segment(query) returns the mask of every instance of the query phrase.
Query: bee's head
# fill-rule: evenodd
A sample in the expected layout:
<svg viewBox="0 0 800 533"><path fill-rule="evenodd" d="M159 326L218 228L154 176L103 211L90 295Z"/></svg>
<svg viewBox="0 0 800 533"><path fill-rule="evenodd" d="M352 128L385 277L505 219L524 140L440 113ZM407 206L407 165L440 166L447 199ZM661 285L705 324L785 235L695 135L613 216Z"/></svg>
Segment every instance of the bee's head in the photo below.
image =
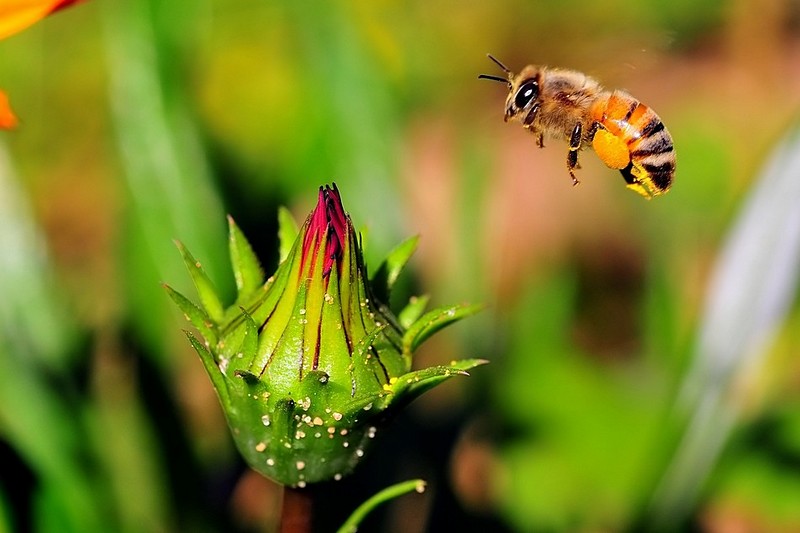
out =
<svg viewBox="0 0 800 533"><path fill-rule="evenodd" d="M506 101L506 106L504 120L507 121L514 118L522 112L530 108L539 96L539 81L538 70L534 67L526 67L519 75L515 75L511 70L493 56L488 53L488 57L494 62L507 74L506 78L492 75L482 74L477 77L480 79L487 79L500 82L506 84L509 90L509 94Z"/></svg>

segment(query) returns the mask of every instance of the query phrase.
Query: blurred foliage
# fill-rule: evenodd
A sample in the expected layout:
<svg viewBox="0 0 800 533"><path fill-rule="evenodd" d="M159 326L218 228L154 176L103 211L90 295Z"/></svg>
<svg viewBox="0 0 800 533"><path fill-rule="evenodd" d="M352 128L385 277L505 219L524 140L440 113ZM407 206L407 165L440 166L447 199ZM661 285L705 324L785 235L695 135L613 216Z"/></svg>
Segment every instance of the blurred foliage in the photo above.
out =
<svg viewBox="0 0 800 533"><path fill-rule="evenodd" d="M413 294L431 293L434 306L450 300L485 301L489 308L466 327L456 326L421 349L417 368L469 356L493 361L481 372L415 402L353 477L321 487L320 531L332 530L362 501L390 483L419 476L429 482L425 495L398 499L367 517L363 530L430 531L698 530L788 531L800 529L800 376L796 268L789 259L798 225L788 189L770 185L769 175L796 177L797 136L790 133L800 106L800 40L797 5L787 0L550 2L291 2L120 0L71 7L0 43L0 81L22 123L0 137L0 530L73 531L272 531L281 500L277 488L245 468L233 448L211 385L179 329L184 325L159 286L162 281L189 292L173 239L185 242L222 290L234 295L225 259L225 212L234 215L269 271L278 260L277 221L281 204L300 217L312 208L318 186L335 180L370 246L369 266L407 235L421 234L419 252L395 289L398 302ZM582 153L581 186L571 187L564 166L566 147L552 140L543 151L521 129L502 124L503 88L476 80L477 73L494 72L487 51L517 70L530 61L576 68L630 91L657 110L674 137L679 165L673 191L648 203L625 190L621 180L590 153ZM762 341L732 348L716 359L701 339L710 332L732 339L764 324ZM781 307L759 306L764 280L774 280ZM743 311L720 322L709 303L718 300ZM758 235L733 256L727 253L741 235ZM734 262L752 266L749 276L731 278ZM706 404L697 391L714 391L714 401Z"/></svg>

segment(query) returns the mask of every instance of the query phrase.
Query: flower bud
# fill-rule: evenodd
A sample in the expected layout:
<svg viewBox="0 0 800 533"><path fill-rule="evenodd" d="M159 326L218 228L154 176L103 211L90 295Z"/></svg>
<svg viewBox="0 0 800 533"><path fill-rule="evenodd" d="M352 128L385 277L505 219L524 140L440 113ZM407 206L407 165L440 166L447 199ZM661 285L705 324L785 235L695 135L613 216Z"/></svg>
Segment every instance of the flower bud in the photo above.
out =
<svg viewBox="0 0 800 533"><path fill-rule="evenodd" d="M284 247L294 231L284 215L281 226L282 250L287 250L275 274L265 281L260 264L239 228L229 218L230 250L238 292L237 302L225 309L199 263L179 245L201 300L202 309L167 286L170 295L201 334L205 343L188 333L216 389L238 449L253 469L280 483L292 486L340 478L353 470L385 423L398 409L429 388L484 362L472 359L411 372L412 352L435 331L478 310L477 306L450 306L423 313L425 298L415 299L397 318L384 303L394 281L414 250L417 240L411 238L393 251L372 280L368 279L356 231L344 209L336 186L320 188L317 204L289 248Z"/></svg>

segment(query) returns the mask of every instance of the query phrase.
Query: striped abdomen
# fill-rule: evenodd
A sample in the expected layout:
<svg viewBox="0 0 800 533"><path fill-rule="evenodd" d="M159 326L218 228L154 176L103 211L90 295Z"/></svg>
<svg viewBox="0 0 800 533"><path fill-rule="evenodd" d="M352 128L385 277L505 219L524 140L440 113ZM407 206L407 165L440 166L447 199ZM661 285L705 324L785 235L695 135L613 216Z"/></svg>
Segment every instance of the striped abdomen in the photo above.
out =
<svg viewBox="0 0 800 533"><path fill-rule="evenodd" d="M670 188L674 176L676 160L671 136L661 120L654 111L625 92L615 91L599 97L593 104L590 110L590 115L596 126L592 140L593 146L599 157L608 165L620 170L629 187L643 195L649 197L665 193ZM618 156L623 146L627 150L628 160L626 165L622 165ZM597 135L602 129L608 132Z"/></svg>

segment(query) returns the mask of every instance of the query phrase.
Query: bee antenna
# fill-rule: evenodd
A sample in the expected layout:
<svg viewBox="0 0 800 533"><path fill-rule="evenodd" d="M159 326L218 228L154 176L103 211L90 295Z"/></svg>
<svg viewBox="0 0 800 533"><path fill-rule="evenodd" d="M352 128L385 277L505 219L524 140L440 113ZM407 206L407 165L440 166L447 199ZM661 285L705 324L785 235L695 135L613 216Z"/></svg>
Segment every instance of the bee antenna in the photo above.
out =
<svg viewBox="0 0 800 533"><path fill-rule="evenodd" d="M491 54L487 54L487 57L499 66L506 74L511 75L513 75L512 74L511 70Z"/></svg>
<svg viewBox="0 0 800 533"><path fill-rule="evenodd" d="M478 79L486 79L494 81L497 81L506 84L511 89L511 85L510 81L504 78L498 76L483 74L482 74L478 76Z"/></svg>

